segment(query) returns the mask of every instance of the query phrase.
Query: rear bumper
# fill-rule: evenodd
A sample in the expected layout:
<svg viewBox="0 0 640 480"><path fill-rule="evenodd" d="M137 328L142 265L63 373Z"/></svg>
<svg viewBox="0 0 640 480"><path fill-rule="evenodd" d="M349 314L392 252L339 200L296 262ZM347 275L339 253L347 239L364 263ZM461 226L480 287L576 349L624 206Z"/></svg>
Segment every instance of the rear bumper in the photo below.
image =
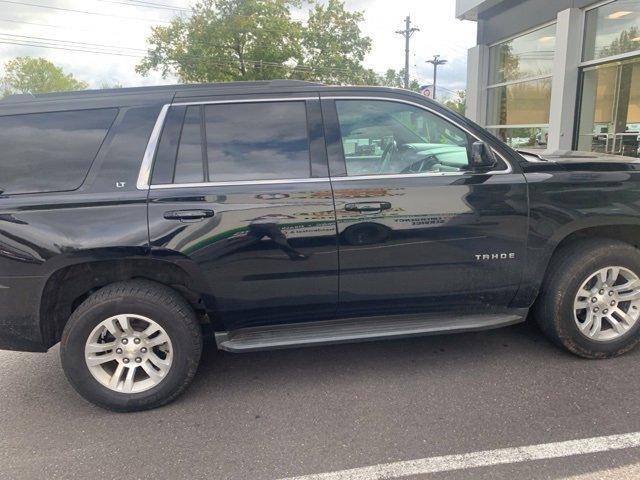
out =
<svg viewBox="0 0 640 480"><path fill-rule="evenodd" d="M44 352L48 349L43 345L39 319L40 295L44 279L40 277L0 277L0 350L11 350L37 352Z"/></svg>

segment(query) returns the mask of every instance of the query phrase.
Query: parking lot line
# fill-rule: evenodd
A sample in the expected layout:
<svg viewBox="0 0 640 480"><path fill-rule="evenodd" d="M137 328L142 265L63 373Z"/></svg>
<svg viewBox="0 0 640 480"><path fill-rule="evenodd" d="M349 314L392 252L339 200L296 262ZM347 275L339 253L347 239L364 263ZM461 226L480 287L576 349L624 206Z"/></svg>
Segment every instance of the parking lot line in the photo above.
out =
<svg viewBox="0 0 640 480"><path fill-rule="evenodd" d="M625 434L596 437L567 441L475 452L434 457L376 465L339 471L286 478L280 480L382 480L395 479L409 476L475 468L496 465L518 463L536 460L550 459L602 452L640 447L640 431Z"/></svg>

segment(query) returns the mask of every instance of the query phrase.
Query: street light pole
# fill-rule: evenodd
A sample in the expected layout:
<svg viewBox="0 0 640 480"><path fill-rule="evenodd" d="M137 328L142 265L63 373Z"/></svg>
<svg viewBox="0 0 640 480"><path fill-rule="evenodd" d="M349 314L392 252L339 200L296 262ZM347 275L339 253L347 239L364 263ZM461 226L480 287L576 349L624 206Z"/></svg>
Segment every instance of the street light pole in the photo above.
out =
<svg viewBox="0 0 640 480"><path fill-rule="evenodd" d="M428 60L427 63L429 63L433 64L433 99L436 100L436 94L437 74L437 69L439 65L443 65L447 63L448 61L444 59L440 59L440 55L434 55L433 59L432 60Z"/></svg>

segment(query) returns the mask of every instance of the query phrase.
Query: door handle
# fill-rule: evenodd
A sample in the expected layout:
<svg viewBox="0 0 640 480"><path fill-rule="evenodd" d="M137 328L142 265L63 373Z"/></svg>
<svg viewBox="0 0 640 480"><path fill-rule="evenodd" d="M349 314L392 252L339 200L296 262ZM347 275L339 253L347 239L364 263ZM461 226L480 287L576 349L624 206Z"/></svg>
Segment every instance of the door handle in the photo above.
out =
<svg viewBox="0 0 640 480"><path fill-rule="evenodd" d="M214 217L214 211L209 209L197 209L195 210L188 210L168 211L163 214L164 218L168 220L193 221Z"/></svg>
<svg viewBox="0 0 640 480"><path fill-rule="evenodd" d="M376 212L391 209L391 203L387 202L361 202L357 203L349 203L345 205L345 211L370 212Z"/></svg>

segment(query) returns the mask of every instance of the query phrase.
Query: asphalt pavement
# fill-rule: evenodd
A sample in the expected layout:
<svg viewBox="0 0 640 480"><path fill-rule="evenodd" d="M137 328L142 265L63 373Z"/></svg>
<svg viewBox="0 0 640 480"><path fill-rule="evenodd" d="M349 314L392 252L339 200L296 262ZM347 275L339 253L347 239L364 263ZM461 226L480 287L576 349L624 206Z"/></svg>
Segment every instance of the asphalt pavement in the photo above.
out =
<svg viewBox="0 0 640 480"><path fill-rule="evenodd" d="M577 358L548 343L533 325L525 324L493 331L336 346L241 354L207 351L193 385L180 399L165 408L143 413L115 414L86 403L68 384L60 367L57 347L46 354L0 352L0 479L193 479L272 480L338 471L335 478L351 479L347 470L403 461L640 432L640 349L614 360L590 361ZM454 467L450 470L402 478L468 479L560 479L640 478L640 448L636 447L479 467Z"/></svg>

